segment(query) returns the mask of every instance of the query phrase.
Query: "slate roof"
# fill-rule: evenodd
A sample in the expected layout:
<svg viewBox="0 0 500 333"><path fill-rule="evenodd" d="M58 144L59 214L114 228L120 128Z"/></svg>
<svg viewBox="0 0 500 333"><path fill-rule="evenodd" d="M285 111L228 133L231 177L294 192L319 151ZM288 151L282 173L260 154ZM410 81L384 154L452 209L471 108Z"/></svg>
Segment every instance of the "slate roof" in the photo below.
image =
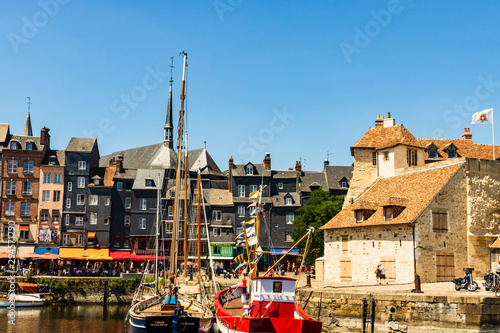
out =
<svg viewBox="0 0 500 333"><path fill-rule="evenodd" d="M271 170L264 170L264 168L262 164L256 164L250 163L251 164L252 164L254 168L253 175L246 175L246 168L245 168L249 163L245 163L247 164L233 164L233 168L232 173L233 177L245 176L246 177L262 177L264 174L264 177L270 177L271 175Z"/></svg>
<svg viewBox="0 0 500 333"><path fill-rule="evenodd" d="M2 146L7 144L9 139L10 133L10 129L9 124L0 124L0 151L2 148Z"/></svg>
<svg viewBox="0 0 500 333"><path fill-rule="evenodd" d="M26 150L26 143L30 142L34 142L36 150L32 150L35 151L42 151L44 146L40 144L40 137L30 136L29 136L12 135L10 142L14 141L18 142L21 146L21 150Z"/></svg>
<svg viewBox="0 0 500 333"><path fill-rule="evenodd" d="M303 192L312 192L312 191L311 187L318 186L316 185L322 186L323 190L328 191L328 186L327 181L325 175L325 173L320 171L304 171L302 173L300 186L300 190Z"/></svg>
<svg viewBox="0 0 500 333"><path fill-rule="evenodd" d="M392 177L384 178L380 180L357 199L353 204L345 206L341 211L320 229L329 229L372 226L406 224L414 222L422 212L431 202L438 193L463 166L464 161L458 163L446 166L437 166L433 169L414 172ZM404 206L405 208L399 215L390 221L384 221L383 210L383 205L389 205ZM376 211L369 218L359 223L355 223L355 209L371 209Z"/></svg>
<svg viewBox="0 0 500 333"><path fill-rule="evenodd" d="M373 148L376 150L386 149L401 144L413 147L423 148L419 140L412 135L402 124L389 127L384 127L370 128L351 148L351 154L354 155L354 148Z"/></svg>
<svg viewBox="0 0 500 333"><path fill-rule="evenodd" d="M157 169L138 169L136 175L132 188L134 190L149 190L154 189L156 190L159 186L161 189L163 182L164 178L164 174L163 170ZM149 187L146 186L146 180L153 180L153 186Z"/></svg>
<svg viewBox="0 0 500 333"><path fill-rule="evenodd" d="M41 165L49 165L51 160L51 157L56 157L56 164L54 165L61 165L59 166L65 165L65 151L63 150L50 150L48 151L47 151L41 163Z"/></svg>
<svg viewBox="0 0 500 333"><path fill-rule="evenodd" d="M193 172L197 172L199 167L201 167L201 174L203 175L208 174L212 174L223 175L219 168L206 149L203 148L201 149L192 150L188 151L188 169Z"/></svg>
<svg viewBox="0 0 500 333"><path fill-rule="evenodd" d="M352 166L333 166L327 165L329 166L325 166L325 172L329 190L346 189L341 187L340 181L345 177L349 183L352 178L352 175L354 167Z"/></svg>
<svg viewBox="0 0 500 333"><path fill-rule="evenodd" d="M293 192L282 192L277 195L273 196L272 199L273 207L300 207L301 205L300 198L300 194ZM290 205L286 205L286 202L285 197L289 196L293 197L292 198L292 204Z"/></svg>
<svg viewBox="0 0 500 333"><path fill-rule="evenodd" d="M209 197L208 200L210 205L213 206L232 206L233 204L233 200L232 193L227 190L214 189L210 189L208 193Z"/></svg>
<svg viewBox="0 0 500 333"><path fill-rule="evenodd" d="M438 158L428 158L428 153L426 150L425 157L426 161L438 161L447 159L447 154L446 149L452 144L457 147L457 157L466 157L493 160L493 146L491 145L475 144L472 140L454 139L418 139L423 147L427 148L433 143L438 149ZM500 159L500 146L495 144L495 154L496 159Z"/></svg>
<svg viewBox="0 0 500 333"><path fill-rule="evenodd" d="M92 150L98 139L94 138L82 138L72 137L65 150L67 151L76 152L85 152L90 153Z"/></svg>
<svg viewBox="0 0 500 333"><path fill-rule="evenodd" d="M296 178L297 176L297 172L294 170L272 170L273 178L276 179L285 179Z"/></svg>

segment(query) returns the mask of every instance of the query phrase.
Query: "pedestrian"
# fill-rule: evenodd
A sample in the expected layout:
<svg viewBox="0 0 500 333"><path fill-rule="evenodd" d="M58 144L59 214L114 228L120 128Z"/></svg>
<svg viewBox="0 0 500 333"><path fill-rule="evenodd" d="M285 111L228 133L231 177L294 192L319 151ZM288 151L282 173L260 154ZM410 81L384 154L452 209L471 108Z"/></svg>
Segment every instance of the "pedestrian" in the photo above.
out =
<svg viewBox="0 0 500 333"><path fill-rule="evenodd" d="M384 280L385 284L388 284L388 282L386 278L385 269L385 268L382 263L379 263L378 267L379 273L379 279L378 277L379 284L382 284L382 280Z"/></svg>
<svg viewBox="0 0 500 333"><path fill-rule="evenodd" d="M381 264L378 264L375 271L376 279L377 284L380 284L380 280L381 276L380 267Z"/></svg>

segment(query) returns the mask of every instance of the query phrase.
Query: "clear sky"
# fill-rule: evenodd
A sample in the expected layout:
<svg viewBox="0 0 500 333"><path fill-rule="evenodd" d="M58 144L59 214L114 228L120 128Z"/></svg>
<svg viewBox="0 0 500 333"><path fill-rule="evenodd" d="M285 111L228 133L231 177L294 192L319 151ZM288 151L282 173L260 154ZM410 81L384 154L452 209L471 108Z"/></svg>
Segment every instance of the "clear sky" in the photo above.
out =
<svg viewBox="0 0 500 333"><path fill-rule="evenodd" d="M293 167L299 158L307 159L306 170L321 170L328 151L331 164L348 165L353 162L349 149L374 122L377 115L391 114L398 124L402 123L418 138L460 138L464 127L470 127L475 143L491 144L491 125L470 125L472 113L488 108L496 108L500 124L500 3L496 1L393 1L265 1L251 0L151 1L40 0L36 1L1 1L0 6L0 123L10 123L12 133L21 135L26 118L28 95L32 98L31 113L34 132L45 126L51 129L52 149L64 149L71 137L97 136L101 155L161 142L167 106L170 57L174 56L174 119L177 126L182 68L181 50L188 52L187 108L190 149L202 148L206 139L208 150L222 170L226 170L229 157L233 156L236 163L261 162L266 151L271 153L272 167L279 170Z"/></svg>

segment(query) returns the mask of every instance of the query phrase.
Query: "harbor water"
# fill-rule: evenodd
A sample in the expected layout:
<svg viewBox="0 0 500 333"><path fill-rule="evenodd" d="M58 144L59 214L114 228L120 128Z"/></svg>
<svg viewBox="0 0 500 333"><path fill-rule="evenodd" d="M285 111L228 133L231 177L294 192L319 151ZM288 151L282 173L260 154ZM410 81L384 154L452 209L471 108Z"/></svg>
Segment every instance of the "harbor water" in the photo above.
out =
<svg viewBox="0 0 500 333"><path fill-rule="evenodd" d="M125 331L125 326L124 321L130 306L126 304L120 305L83 305L71 304L51 305L50 304L42 307L32 308L19 308L15 309L15 326L10 323L9 313L7 309L0 309L0 332L18 332L29 333L34 332L45 333L94 333L103 332L112 333Z"/></svg>

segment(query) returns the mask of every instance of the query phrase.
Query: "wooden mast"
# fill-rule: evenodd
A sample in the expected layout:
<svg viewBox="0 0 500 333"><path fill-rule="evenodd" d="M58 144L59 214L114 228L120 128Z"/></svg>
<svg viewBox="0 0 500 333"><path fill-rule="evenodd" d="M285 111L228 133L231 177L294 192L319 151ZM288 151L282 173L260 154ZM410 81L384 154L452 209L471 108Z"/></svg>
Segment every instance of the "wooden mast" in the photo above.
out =
<svg viewBox="0 0 500 333"><path fill-rule="evenodd" d="M197 280L199 285L201 281L201 244L200 236L201 230L201 189L200 185L201 181L201 176L200 169L198 169L197 185L198 195L198 206L197 217L198 221L197 230L197 259L198 275Z"/></svg>
<svg viewBox="0 0 500 333"><path fill-rule="evenodd" d="M176 179L175 195L174 204L174 214L172 236L171 246L170 265L170 277L173 278L172 282L174 282L176 277L177 255L178 244L177 243L177 237L179 221L179 190L181 182L181 174L182 162L181 158L182 142L184 122L184 112L185 90L185 85L187 61L187 54L183 50L182 53L184 55L183 68L183 72L181 96L181 105L179 113L180 114L179 119L177 160Z"/></svg>
<svg viewBox="0 0 500 333"><path fill-rule="evenodd" d="M185 150L184 167L185 165L184 174L184 228L183 232L184 236L184 270L183 275L185 279L187 277L187 273L188 243L188 225L187 220L188 222L187 197L188 184L187 179L188 170L187 159L187 143L186 141L185 144ZM186 140L187 142L187 130L186 132Z"/></svg>

